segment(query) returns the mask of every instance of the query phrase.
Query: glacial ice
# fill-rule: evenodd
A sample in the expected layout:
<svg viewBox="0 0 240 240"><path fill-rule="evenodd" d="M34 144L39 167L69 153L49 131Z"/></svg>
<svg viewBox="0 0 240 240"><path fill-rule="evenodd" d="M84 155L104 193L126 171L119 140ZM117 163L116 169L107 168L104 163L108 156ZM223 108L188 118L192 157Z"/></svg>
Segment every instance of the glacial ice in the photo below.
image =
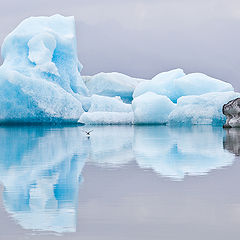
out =
<svg viewBox="0 0 240 240"><path fill-rule="evenodd" d="M94 95L90 98L91 103L90 110L89 108L88 112L132 112L132 109L131 104L126 104L122 102L122 100L117 97L108 97L96 95Z"/></svg>
<svg viewBox="0 0 240 240"><path fill-rule="evenodd" d="M240 93L229 91L231 92L214 92L201 95L197 96L185 96L178 99L177 105L175 109L170 113L169 118L169 123L173 125L180 125L178 124L191 125L203 124L214 125L223 125L225 121L226 117L223 115L222 110L223 105L232 99L240 97Z"/></svg>
<svg viewBox="0 0 240 240"><path fill-rule="evenodd" d="M79 120L79 124L80 123L92 125L120 125L133 124L134 120L134 117L133 112L84 112L81 116Z"/></svg>
<svg viewBox="0 0 240 240"><path fill-rule="evenodd" d="M95 95L93 95L90 99L91 105L88 111L82 114L79 120L80 123L89 124L98 124L102 125L109 124L132 124L133 122L133 115L132 108L131 104L126 104L118 97L110 97Z"/></svg>
<svg viewBox="0 0 240 240"><path fill-rule="evenodd" d="M134 114L134 123L137 124L165 124L168 122L168 118L169 114L173 111L176 105L166 96L156 94L152 92L148 92L135 98L134 99L132 103Z"/></svg>
<svg viewBox="0 0 240 240"><path fill-rule="evenodd" d="M77 121L83 112L81 101L82 96L86 96L88 91L81 77L80 72L82 67L78 60L76 46L76 39L74 17L64 17L59 15L55 15L51 17L32 17L25 20L12 32L6 37L2 45L2 56L4 60L3 64L0 68L0 104L1 108L0 119L1 122L52 122Z"/></svg>
<svg viewBox="0 0 240 240"><path fill-rule="evenodd" d="M158 74L150 80L135 78L116 72L110 73L99 73L93 76L80 76L82 66L78 59L76 42L75 23L73 17L64 17L60 15L56 15L49 17L32 17L25 20L5 38L2 47L3 64L0 68L0 123L13 122L69 122L91 124L188 124L222 124L225 118L221 112L222 105L228 101L239 96L234 90L231 84L216 79L200 73L185 74L182 69L176 69Z"/></svg>
<svg viewBox="0 0 240 240"><path fill-rule="evenodd" d="M87 76L83 77L85 83L91 94L95 94L100 95L112 97L119 96L127 103L130 103L132 100L133 91L140 82L148 81L147 80L130 77L121 73L114 72L112 73L103 73L103 72L97 74L93 76Z"/></svg>
<svg viewBox="0 0 240 240"><path fill-rule="evenodd" d="M152 80L143 82L136 86L133 96L136 97L141 95L146 92L150 91L156 93L160 95L164 95L171 99L175 104L178 98L189 95L199 95L211 92L221 92L232 91L234 90L231 84L213 78L201 73L194 73L186 75L181 69L176 69L168 72L161 73L154 77Z"/></svg>
<svg viewBox="0 0 240 240"><path fill-rule="evenodd" d="M172 100L175 100L175 94L174 90L175 80L184 76L185 76L185 74L182 69L176 69L169 71L160 73L153 78L152 80L146 81L143 82L137 85L134 91L133 96L134 98L139 96L147 92L153 92L160 95L164 95L168 97Z"/></svg>

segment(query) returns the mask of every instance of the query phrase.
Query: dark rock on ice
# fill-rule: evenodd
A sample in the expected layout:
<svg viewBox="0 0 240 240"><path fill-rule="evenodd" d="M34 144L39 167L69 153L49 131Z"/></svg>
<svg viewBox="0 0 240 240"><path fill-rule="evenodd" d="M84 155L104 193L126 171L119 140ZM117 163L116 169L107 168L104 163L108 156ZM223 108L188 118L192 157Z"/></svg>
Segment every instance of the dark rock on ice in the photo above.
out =
<svg viewBox="0 0 240 240"><path fill-rule="evenodd" d="M236 99L230 101L226 104L223 105L223 109L222 110L224 115L227 117L226 122L224 125L225 128L238 127L240 127L240 98L236 98Z"/></svg>

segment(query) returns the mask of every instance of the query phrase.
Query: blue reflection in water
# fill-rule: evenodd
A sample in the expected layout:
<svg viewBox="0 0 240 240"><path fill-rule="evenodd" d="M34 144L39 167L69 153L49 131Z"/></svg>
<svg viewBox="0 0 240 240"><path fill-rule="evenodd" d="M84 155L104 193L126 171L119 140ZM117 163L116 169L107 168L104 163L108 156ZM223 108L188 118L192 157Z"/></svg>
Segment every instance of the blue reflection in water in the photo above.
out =
<svg viewBox="0 0 240 240"><path fill-rule="evenodd" d="M80 134L80 129L76 128L61 128L27 127L20 128L16 127L14 128L0 128L0 180L4 186L3 199L5 208L17 221L24 229L43 230L59 232L75 231L76 225L76 212L78 196L78 186L81 179L81 172L88 154L89 141Z"/></svg>
<svg viewBox="0 0 240 240"><path fill-rule="evenodd" d="M25 229L60 232L76 232L76 220L79 184L82 180L81 174L86 161L102 167L120 167L134 161L141 169L149 169L158 174L173 180L183 180L185 175L203 175L214 169L231 165L235 156L223 148L223 141L225 146L231 146L231 132L226 132L227 137L224 136L225 132L220 128L213 128L209 126L201 126L189 128L172 128L164 126L104 126L95 128L89 140L82 131L82 127L66 127L62 128L40 127L0 127L0 180L4 187L3 198L5 208L20 225Z"/></svg>
<svg viewBox="0 0 240 240"><path fill-rule="evenodd" d="M183 179L185 175L203 175L207 173L211 170L229 165L233 162L234 156L223 149L223 144L224 130L220 128L214 128L210 126L197 126L190 128L172 128L166 127L156 132L156 128L136 128L134 136L134 150L137 162L141 168L150 168L161 175L177 180Z"/></svg>

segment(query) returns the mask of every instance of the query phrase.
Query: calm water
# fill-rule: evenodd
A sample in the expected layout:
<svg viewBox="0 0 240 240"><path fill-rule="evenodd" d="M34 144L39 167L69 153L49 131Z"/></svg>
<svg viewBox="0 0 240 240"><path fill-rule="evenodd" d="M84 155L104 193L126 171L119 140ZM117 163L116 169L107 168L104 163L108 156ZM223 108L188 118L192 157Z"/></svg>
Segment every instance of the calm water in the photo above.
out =
<svg viewBox="0 0 240 240"><path fill-rule="evenodd" d="M148 240L171 239L177 240L216 239L239 239L240 233L240 164L238 157L240 150L240 130L233 129L225 130L208 126L173 128L162 126L110 126L92 127L93 131L90 138L86 137L82 130L87 127L0 127L0 181L1 185L0 202L0 239L6 240L29 239L47 239L122 240L144 239Z"/></svg>

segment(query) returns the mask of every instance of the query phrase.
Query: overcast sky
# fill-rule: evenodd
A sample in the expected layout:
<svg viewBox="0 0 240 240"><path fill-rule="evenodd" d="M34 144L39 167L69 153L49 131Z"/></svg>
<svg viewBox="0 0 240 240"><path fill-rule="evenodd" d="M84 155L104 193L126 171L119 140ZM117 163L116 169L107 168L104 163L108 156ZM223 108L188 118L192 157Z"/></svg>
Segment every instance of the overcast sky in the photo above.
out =
<svg viewBox="0 0 240 240"><path fill-rule="evenodd" d="M132 76L144 78L151 78L159 72L179 67L184 69L186 73L195 72L202 72L233 84L236 89L240 91L240 0L234 0L121 0L66 0L0 0L1 5L0 12L0 44L8 33L12 30L25 18L30 16L51 15L58 13L67 16L71 15L75 16L77 32L79 58L84 67L82 75L90 75L102 71L107 72L118 71Z"/></svg>

